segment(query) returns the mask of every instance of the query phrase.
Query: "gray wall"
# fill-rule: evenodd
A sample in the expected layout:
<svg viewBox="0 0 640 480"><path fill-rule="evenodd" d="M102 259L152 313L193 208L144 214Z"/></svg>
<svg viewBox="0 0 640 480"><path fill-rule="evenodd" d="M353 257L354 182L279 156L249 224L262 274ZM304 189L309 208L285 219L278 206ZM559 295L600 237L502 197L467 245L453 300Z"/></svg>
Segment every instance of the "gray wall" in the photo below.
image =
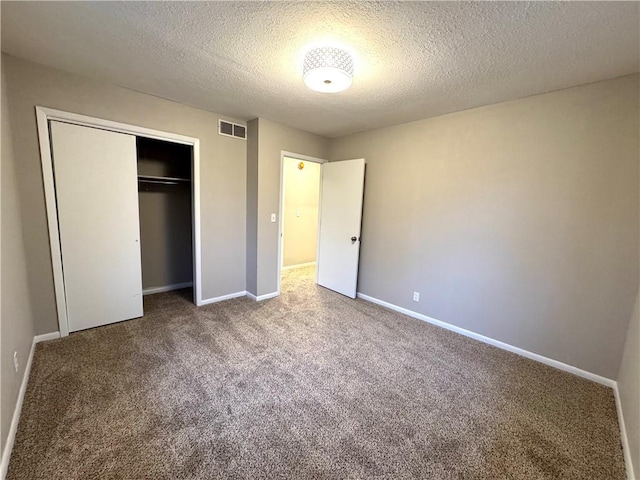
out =
<svg viewBox="0 0 640 480"><path fill-rule="evenodd" d="M638 75L621 78L344 137L331 141L331 160L365 157L367 164L360 268L358 291L454 325L613 379L617 376L629 320L638 287L639 242L638 125L639 108ZM421 293L419 304L412 301L413 290Z"/></svg>
<svg viewBox="0 0 640 480"><path fill-rule="evenodd" d="M632 464L632 472L627 472L630 478L640 479L640 287L636 296L634 308L629 325L617 379L619 397L626 428ZM640 143L640 134L637 139Z"/></svg>
<svg viewBox="0 0 640 480"><path fill-rule="evenodd" d="M278 222L273 223L269 220L271 213L279 213L281 151L286 151L326 159L329 152L329 139L267 120L260 117L257 122L258 149L257 162L257 217L249 220L255 223L257 231L256 242L257 275L256 284L257 295L264 295L277 291L278 253ZM247 248L254 248L254 245L248 245Z"/></svg>
<svg viewBox="0 0 640 480"><path fill-rule="evenodd" d="M631 478L640 479L640 290L639 290L630 324L617 380L619 393L633 466L633 474Z"/></svg>
<svg viewBox="0 0 640 480"><path fill-rule="evenodd" d="M42 180L34 107L38 105L200 138L201 166L202 286L202 295L205 299L245 290L246 168L246 141L217 135L218 115L198 109L60 71L2 54L2 68L6 75L8 86L15 154L20 160L17 171L19 194L22 203L27 257L28 280L37 334L58 330Z"/></svg>
<svg viewBox="0 0 640 480"><path fill-rule="evenodd" d="M258 147L259 125L258 119L253 119L247 123L247 212L246 221L247 243L246 278L246 291L257 296L257 222L258 200Z"/></svg>
<svg viewBox="0 0 640 480"><path fill-rule="evenodd" d="M23 221L18 194L16 174L16 166L18 157L14 156L7 98L5 73L3 69L1 85L1 173L0 216L1 220L0 259L1 266L0 293L1 302L0 313L0 335L1 339L0 362L1 371L0 376L1 401L0 410L0 452L4 451L6 441L19 390L35 332L31 304L36 297L32 291L30 299L27 283L27 261L23 238ZM16 374L13 364L13 352L18 351L20 367Z"/></svg>

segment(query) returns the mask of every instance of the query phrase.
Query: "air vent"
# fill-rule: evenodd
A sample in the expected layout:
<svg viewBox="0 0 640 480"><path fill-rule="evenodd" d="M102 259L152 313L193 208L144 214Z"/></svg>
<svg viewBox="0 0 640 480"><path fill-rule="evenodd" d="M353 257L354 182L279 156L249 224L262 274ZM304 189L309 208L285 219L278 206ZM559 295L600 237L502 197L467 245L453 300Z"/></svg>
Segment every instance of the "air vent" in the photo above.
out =
<svg viewBox="0 0 640 480"><path fill-rule="evenodd" d="M233 125L233 135L236 137L245 139L246 137L246 127L241 125Z"/></svg>
<svg viewBox="0 0 640 480"><path fill-rule="evenodd" d="M233 137L242 139L246 139L246 126L233 123L222 120L219 120L219 134L221 135Z"/></svg>

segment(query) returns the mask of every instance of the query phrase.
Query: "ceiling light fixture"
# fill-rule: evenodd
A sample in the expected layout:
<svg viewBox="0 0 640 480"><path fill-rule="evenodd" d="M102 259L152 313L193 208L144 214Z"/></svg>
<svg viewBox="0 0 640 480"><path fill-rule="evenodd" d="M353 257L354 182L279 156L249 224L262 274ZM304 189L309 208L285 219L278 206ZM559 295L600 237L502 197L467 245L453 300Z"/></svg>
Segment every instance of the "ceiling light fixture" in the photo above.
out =
<svg viewBox="0 0 640 480"><path fill-rule="evenodd" d="M303 67L303 78L306 85L313 90L324 93L335 93L346 90L352 84L353 70L353 57L346 51L338 48L330 47L322 47L310 50L305 56Z"/></svg>

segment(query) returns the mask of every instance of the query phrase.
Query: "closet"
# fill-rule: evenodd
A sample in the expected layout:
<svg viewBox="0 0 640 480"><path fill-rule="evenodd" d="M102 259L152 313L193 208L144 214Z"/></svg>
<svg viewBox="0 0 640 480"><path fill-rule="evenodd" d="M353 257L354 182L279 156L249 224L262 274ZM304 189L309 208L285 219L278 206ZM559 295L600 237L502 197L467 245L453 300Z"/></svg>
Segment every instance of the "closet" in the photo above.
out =
<svg viewBox="0 0 640 480"><path fill-rule="evenodd" d="M192 286L193 278L192 227L191 146L141 137L137 137L137 156L139 215L140 219L140 237L143 293L148 294L184 288Z"/></svg>
<svg viewBox="0 0 640 480"><path fill-rule="evenodd" d="M143 293L152 293L190 286L193 281L192 146L59 121L49 121L49 130L54 187L66 320L70 332L143 316Z"/></svg>

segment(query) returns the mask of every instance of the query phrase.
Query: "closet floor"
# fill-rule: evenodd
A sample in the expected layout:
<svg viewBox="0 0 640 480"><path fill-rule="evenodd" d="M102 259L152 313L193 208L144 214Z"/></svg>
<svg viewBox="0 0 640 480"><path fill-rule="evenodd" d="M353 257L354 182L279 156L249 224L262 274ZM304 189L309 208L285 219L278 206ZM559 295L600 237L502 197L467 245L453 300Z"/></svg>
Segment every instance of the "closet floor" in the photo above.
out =
<svg viewBox="0 0 640 480"><path fill-rule="evenodd" d="M261 302L240 298L198 308L192 304L189 290L158 294L145 298L145 317L83 332L37 346L8 473L8 479L139 478L157 479L260 478L480 478L623 479L625 475L613 390L364 301L350 299L315 285L312 268L290 270L283 276L281 297Z"/></svg>

